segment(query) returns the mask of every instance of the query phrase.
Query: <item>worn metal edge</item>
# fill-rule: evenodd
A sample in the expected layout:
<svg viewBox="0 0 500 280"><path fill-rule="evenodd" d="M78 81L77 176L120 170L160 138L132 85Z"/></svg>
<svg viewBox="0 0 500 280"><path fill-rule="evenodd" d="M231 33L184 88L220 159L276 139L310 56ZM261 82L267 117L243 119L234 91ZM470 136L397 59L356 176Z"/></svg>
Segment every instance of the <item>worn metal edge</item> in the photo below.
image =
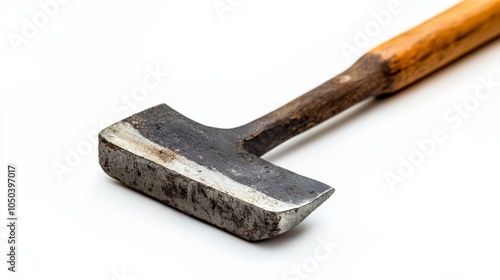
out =
<svg viewBox="0 0 500 280"><path fill-rule="evenodd" d="M200 165L182 156L155 143L144 137L127 122L119 122L101 131L100 137L113 145L138 157L160 166L211 189L212 191L222 194L239 203L262 210L262 213L256 214L264 221L259 221L269 226L275 224L266 230L250 233L244 229L237 229L224 223L228 221L215 221L189 209L164 200L160 193L147 193L144 189L135 187L136 189L165 203L227 230L248 240L257 240L269 238L285 232L297 225L333 193L333 189L320 195L313 201L300 204L289 203L275 199L231 179L216 171ZM111 174L103 167L109 175L129 185L135 185L122 178L117 178L117 174ZM100 157L105 156L102 152L100 146Z"/></svg>

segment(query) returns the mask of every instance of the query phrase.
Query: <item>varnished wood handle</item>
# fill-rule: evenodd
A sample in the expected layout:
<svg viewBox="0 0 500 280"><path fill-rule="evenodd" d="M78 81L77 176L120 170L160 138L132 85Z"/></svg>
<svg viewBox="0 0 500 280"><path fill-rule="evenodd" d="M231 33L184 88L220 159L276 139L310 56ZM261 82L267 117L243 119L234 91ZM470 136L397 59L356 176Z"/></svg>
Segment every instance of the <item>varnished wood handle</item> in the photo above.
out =
<svg viewBox="0 0 500 280"><path fill-rule="evenodd" d="M370 51L369 55L379 56L386 66L386 74L390 76L390 83L384 90L390 93L397 91L455 60L465 54L496 37L500 35L500 0L469 0L460 3L447 11L416 27L386 42Z"/></svg>
<svg viewBox="0 0 500 280"><path fill-rule="evenodd" d="M276 110L244 126L237 128L246 149L256 154L261 155L288 139L318 124L368 97L385 95L394 93L446 65L500 35L500 0L467 0L422 24L394 38L363 55L350 69Z"/></svg>

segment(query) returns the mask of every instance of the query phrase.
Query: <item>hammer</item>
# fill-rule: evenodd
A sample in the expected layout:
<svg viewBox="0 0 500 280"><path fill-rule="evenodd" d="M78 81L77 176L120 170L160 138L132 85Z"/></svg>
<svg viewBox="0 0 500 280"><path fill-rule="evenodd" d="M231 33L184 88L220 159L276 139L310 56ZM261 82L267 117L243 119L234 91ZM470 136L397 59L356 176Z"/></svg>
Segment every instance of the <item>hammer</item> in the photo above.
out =
<svg viewBox="0 0 500 280"><path fill-rule="evenodd" d="M161 104L131 116L102 130L99 135L99 162L103 170L110 176L138 191L247 240L254 241L275 237L293 228L334 193L334 189L325 184L297 174L263 160L260 156L292 137L311 128L355 104L367 98L388 96L395 93L484 44L498 37L500 33L500 0L471 0L464 1L441 14L373 49L364 55L346 71L276 110L245 125L231 129L221 129L205 126L185 117L165 104Z"/></svg>

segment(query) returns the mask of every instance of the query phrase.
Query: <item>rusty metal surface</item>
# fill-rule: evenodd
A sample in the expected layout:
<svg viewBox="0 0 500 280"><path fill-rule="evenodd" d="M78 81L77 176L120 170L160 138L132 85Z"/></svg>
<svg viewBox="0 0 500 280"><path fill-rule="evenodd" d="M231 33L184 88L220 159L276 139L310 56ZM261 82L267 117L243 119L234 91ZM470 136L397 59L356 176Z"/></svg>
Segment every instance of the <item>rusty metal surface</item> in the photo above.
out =
<svg viewBox="0 0 500 280"><path fill-rule="evenodd" d="M270 163L250 153L244 149L237 129L232 130L207 127L188 119L166 105L162 104L134 115L104 130L100 135L100 148L99 153L101 165L109 175L140 191L165 203L249 240L258 240L273 237L292 228L301 221L332 194L334 190L325 184L297 174Z"/></svg>

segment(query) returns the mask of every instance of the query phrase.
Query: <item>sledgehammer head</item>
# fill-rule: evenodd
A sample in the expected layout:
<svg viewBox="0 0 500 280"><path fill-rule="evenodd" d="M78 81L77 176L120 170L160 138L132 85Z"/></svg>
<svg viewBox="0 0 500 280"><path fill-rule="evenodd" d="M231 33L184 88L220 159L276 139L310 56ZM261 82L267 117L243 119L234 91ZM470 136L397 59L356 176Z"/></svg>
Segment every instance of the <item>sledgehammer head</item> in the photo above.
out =
<svg viewBox="0 0 500 280"><path fill-rule="evenodd" d="M299 175L274 165L247 151L242 143L242 136L239 129L219 129L205 126L188 119L164 104L146 110L112 125L99 133L99 161L103 169L108 175L145 194L209 223L226 230L245 239L254 241L274 237L289 230L299 223L332 194L334 190L325 184Z"/></svg>

